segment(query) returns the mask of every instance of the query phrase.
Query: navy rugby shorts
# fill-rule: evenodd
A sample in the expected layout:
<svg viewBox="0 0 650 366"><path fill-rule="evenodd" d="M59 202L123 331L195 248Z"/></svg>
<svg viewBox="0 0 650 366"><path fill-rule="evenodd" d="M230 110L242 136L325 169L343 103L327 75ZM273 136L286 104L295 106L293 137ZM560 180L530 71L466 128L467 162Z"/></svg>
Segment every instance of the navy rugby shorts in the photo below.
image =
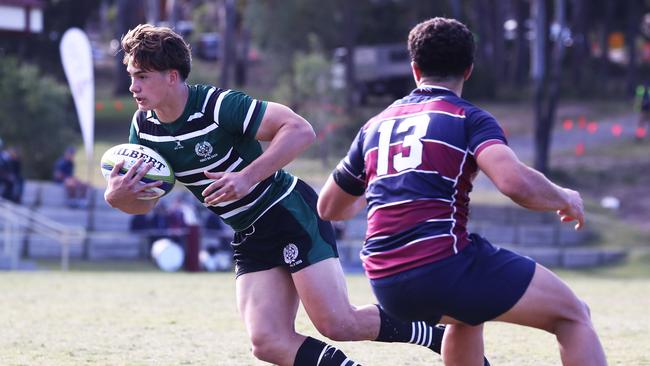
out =
<svg viewBox="0 0 650 366"><path fill-rule="evenodd" d="M299 180L291 193L273 206L249 227L234 234L233 245L236 276L251 272L261 271L281 266L287 268L291 274L315 263L330 258L338 257L334 230L330 222L320 219L316 211L317 193L303 181Z"/></svg>
<svg viewBox="0 0 650 366"><path fill-rule="evenodd" d="M437 323L444 314L470 325L477 325L495 318L512 308L523 295L532 280L536 265L533 260L505 249L494 246L485 239L475 234L470 234L471 243L457 254L441 260L383 278L371 280L373 291L383 308L390 314L404 320L416 321L421 320Z"/></svg>

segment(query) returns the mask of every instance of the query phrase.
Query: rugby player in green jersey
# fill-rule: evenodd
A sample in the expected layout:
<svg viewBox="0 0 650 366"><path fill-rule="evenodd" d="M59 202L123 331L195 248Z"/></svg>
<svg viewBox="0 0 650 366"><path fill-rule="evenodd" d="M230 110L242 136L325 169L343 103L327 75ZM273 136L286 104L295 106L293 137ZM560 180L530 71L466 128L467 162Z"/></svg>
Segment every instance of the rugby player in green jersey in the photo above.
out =
<svg viewBox="0 0 650 366"><path fill-rule="evenodd" d="M190 49L181 37L168 28L140 24L121 39L125 66L132 80L130 90L138 106L131 125L130 142L149 146L164 156L173 168L177 180L184 185L209 209L219 216L236 231L233 242L236 271L236 292L238 308L249 334L254 357L273 364L299 366L358 365L339 350L320 341L297 333L294 324L299 302L303 305L310 319L322 335L337 341L369 340L420 344L438 352L444 330L423 322L404 322L391 317L376 305L354 306L349 303L345 279L339 262L332 226L319 218L316 212L317 194L306 184L281 169L314 142L315 134L309 123L284 105L254 99L243 93L205 85L188 85L186 81L191 67ZM158 186L159 182L143 185L139 181L151 167L140 161L124 175L117 174L124 164L116 163L107 185L105 199L111 206L131 214L144 214L153 208L158 199L146 200L148 187ZM269 141L267 148L263 151L258 141Z"/></svg>

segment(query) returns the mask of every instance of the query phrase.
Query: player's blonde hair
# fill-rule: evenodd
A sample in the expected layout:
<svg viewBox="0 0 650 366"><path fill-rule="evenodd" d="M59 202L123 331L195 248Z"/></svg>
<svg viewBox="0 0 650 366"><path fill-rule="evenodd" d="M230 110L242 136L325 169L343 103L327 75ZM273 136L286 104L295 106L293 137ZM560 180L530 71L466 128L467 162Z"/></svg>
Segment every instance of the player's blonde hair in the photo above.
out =
<svg viewBox="0 0 650 366"><path fill-rule="evenodd" d="M165 27L158 27L148 24L140 24L121 38L121 46L124 53L123 63L126 65L131 61L140 68L147 70L163 71L173 69L178 71L183 80L187 79L191 69L191 57L190 46L184 41L182 37L169 28Z"/></svg>

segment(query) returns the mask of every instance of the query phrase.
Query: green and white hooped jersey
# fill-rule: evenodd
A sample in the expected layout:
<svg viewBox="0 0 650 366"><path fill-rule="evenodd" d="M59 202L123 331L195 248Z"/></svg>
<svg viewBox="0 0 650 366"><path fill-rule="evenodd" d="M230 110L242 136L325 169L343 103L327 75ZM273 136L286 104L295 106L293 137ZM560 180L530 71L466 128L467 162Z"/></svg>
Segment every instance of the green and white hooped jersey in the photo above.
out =
<svg viewBox="0 0 650 366"><path fill-rule="evenodd" d="M217 172L239 172L262 154L261 145L255 138L267 105L266 101L258 101L241 92L221 89L206 85L191 85L189 89L189 98L183 113L174 123L160 123L153 111L136 111L132 120L129 141L150 147L165 157L174 170L177 181L184 185L203 203L204 199L201 193L212 181L204 175L204 171ZM236 231L245 229L257 220L261 215L287 195L295 185L297 179L283 170L279 170L273 175L254 185L246 196L240 199L221 203L215 206L207 206Z"/></svg>

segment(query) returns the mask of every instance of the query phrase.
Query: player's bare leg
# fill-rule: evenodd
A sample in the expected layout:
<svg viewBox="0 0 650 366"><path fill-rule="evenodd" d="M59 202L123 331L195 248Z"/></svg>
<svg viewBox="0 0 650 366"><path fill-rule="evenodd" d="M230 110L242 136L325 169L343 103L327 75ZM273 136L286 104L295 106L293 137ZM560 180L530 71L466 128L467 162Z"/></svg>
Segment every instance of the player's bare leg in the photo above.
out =
<svg viewBox="0 0 650 366"><path fill-rule="evenodd" d="M545 330L556 335L560 348L560 353L562 364L575 366L580 365L599 366L607 364L602 346L592 324L588 307L573 292L565 283L549 270L538 264L532 280L528 288L522 297L513 308L495 320L520 324Z"/></svg>
<svg viewBox="0 0 650 366"><path fill-rule="evenodd" d="M368 305L360 307L356 307L350 304L344 276L338 260L332 258L317 263L293 274L293 279L305 309L310 319L320 333L330 339L337 341L373 340L377 338L380 328L379 309L374 305Z"/></svg>
<svg viewBox="0 0 650 366"><path fill-rule="evenodd" d="M301 335L295 332L294 324L299 302L298 296L290 275L284 268L277 267L269 270L249 273L239 276L237 280L237 295L238 307L243 319L250 337L254 356L261 360L281 366L350 366L358 364L348 358L342 351L319 340Z"/></svg>
<svg viewBox="0 0 650 366"><path fill-rule="evenodd" d="M240 314L243 319L252 344L252 351L255 357L264 361L282 366L292 366L298 349L306 337L296 333L294 329L294 323L299 303L298 296L290 276L287 271L278 267L269 270L244 274L238 277L236 283L237 303Z"/></svg>
<svg viewBox="0 0 650 366"><path fill-rule="evenodd" d="M379 333L380 325L380 320L378 308L372 304L360 307L356 307L350 304L344 276L338 260L334 259L329 259L315 264L305 269L293 274L293 279L306 311L311 320L321 334L333 340L339 341L372 340L376 339Z"/></svg>
<svg viewBox="0 0 650 366"><path fill-rule="evenodd" d="M312 322L321 334L333 340L340 341L350 341L369 340L383 342L394 342L418 344L439 353L443 335L444 329L422 321L414 322L400 320L391 316L375 305L354 306L350 304L345 278L338 259L332 258L319 262L293 274L294 282L304 307Z"/></svg>
<svg viewBox="0 0 650 366"><path fill-rule="evenodd" d="M445 366L466 366L477 365L475 366L490 365L484 358L483 325L473 326L461 323L444 316L441 322L448 324L444 336L442 346L442 356Z"/></svg>

